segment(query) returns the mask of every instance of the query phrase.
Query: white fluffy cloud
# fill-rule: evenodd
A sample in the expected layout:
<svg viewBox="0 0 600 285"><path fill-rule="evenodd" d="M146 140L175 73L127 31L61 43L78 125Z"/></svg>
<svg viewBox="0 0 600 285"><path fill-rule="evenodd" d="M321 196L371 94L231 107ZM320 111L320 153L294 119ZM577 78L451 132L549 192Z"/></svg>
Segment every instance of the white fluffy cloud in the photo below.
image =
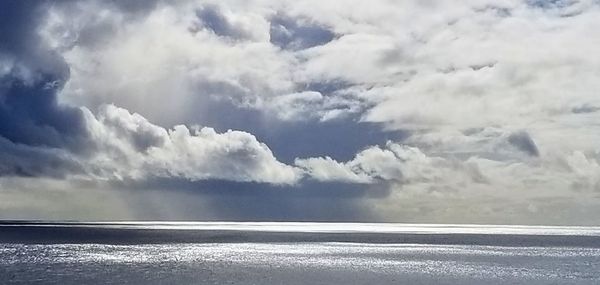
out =
<svg viewBox="0 0 600 285"><path fill-rule="evenodd" d="M493 156L488 157L487 150L473 150L468 153L455 152L435 155L428 155L418 148L389 142L384 147L372 146L358 153L352 160L345 162L338 162L328 157L303 159L297 159L296 164L310 174L311 178L321 181L334 181L364 183L376 183L380 181L392 182L405 187L414 187L424 189L440 189L458 190L462 188L482 188L506 191L515 194L519 192L535 192L550 189L569 196L569 190L593 192L600 191L600 176L598 159L599 153L584 154L578 151L540 158L532 157L516 148L511 149L507 146L506 150L514 153L501 161Z"/></svg>
<svg viewBox="0 0 600 285"><path fill-rule="evenodd" d="M168 130L150 123L143 117L112 105L105 105L96 116L86 111L87 124L96 149L86 161L90 168L90 172L99 178L110 179L131 179L138 180L150 177L179 178L195 181L199 180L216 179L247 182L263 182L277 184L293 184L297 182L301 173L293 167L278 162L266 145L257 141L253 135L240 131L228 131L224 133L217 133L213 128L190 128L180 125Z"/></svg>
<svg viewBox="0 0 600 285"><path fill-rule="evenodd" d="M479 183L485 180L476 165L471 160L463 161L425 155L419 148L388 142L383 148L376 146L370 147L360 152L351 160L347 162L338 162L328 157L303 159L296 160L296 164L306 170L312 178L322 181L333 181L367 183L376 183L380 182L395 183L405 185L437 185L447 187L453 184L466 183Z"/></svg>

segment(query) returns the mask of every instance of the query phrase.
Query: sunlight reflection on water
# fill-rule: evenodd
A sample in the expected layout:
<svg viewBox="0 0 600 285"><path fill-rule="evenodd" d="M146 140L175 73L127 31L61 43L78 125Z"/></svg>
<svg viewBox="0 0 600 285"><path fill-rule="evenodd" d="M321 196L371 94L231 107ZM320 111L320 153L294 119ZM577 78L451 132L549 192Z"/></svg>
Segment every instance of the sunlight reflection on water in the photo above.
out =
<svg viewBox="0 0 600 285"><path fill-rule="evenodd" d="M456 245L423 245L407 244L397 245L330 243L236 243L226 244L209 244L113 245L87 244L40 245L7 244L0 245L0 277L9 283L28 283L42 280L46 283L76 284L82 282L100 284L117 282L130 284L167 283L189 284L198 283L269 284L329 284L334 283L355 284L382 283L398 281L411 281L423 284L479 284L485 282L492 284L545 284L549 283L572 284L598 284L600 280L600 248L510 247Z"/></svg>

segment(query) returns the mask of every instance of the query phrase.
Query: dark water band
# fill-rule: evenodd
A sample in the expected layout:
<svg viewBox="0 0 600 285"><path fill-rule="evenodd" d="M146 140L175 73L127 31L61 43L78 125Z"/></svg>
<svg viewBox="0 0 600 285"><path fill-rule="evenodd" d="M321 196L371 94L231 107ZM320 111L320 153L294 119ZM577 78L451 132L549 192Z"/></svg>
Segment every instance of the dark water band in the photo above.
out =
<svg viewBox="0 0 600 285"><path fill-rule="evenodd" d="M228 230L184 229L119 228L85 225L54 225L0 224L0 243L49 244L56 243L63 244L67 243L132 244L196 243L278 243L311 242L348 242L352 243L413 244L464 245L478 245L528 247L534 246L545 247L585 247L600 248L600 236L572 235L485 234L439 233L416 234L412 233L379 233L357 232L330 232L326 233Z"/></svg>

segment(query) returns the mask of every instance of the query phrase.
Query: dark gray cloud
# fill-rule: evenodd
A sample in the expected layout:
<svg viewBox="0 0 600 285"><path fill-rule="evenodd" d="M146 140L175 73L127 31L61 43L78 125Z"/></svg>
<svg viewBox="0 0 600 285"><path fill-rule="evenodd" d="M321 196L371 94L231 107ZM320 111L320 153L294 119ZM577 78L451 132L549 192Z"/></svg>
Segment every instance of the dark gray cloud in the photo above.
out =
<svg viewBox="0 0 600 285"><path fill-rule="evenodd" d="M574 17L578 16L585 12L585 7L588 5L596 5L599 3L596 1L590 1L568 0L526 0L527 5L533 8L537 9L541 9L563 18Z"/></svg>
<svg viewBox="0 0 600 285"><path fill-rule="evenodd" d="M87 135L83 115L79 109L60 105L57 100L57 93L69 76L68 66L59 55L46 49L40 44L35 32L36 25L40 15L40 9L47 4L43 1L3 1L0 5L0 55L8 60L9 67L4 74L0 74L0 145L0 152L2 168L0 175L39 176L61 176L66 172L77 172L78 165L63 153L59 155L60 149L78 151L84 148Z"/></svg>
<svg viewBox="0 0 600 285"><path fill-rule="evenodd" d="M282 14L278 14L271 18L270 35L271 43L283 49L299 50L326 44L331 41L336 37L336 34L325 27L313 23L306 19L294 18Z"/></svg>
<svg viewBox="0 0 600 285"><path fill-rule="evenodd" d="M35 26L36 23L35 18L39 17L37 10L42 1L26 1L2 1L0 4L0 37L3 41L0 41L0 49L4 52L21 50L27 48L27 38L29 34Z"/></svg>
<svg viewBox="0 0 600 285"><path fill-rule="evenodd" d="M389 195L389 188L374 186L369 188L362 185L342 183L322 183L311 181L306 181L300 185L285 188L263 183L246 183L218 180L191 182L186 180L168 179L151 179L142 182L130 181L113 183L111 188L118 189L122 188L131 190L127 193L133 196L144 195L154 195L158 197L150 200L138 199L133 199L133 206L141 212L138 214L148 219L166 219L169 215L180 219L199 220L274 221L375 221L379 218L376 212L361 201L366 198L375 199L383 199ZM186 199L176 198L183 195ZM165 213L165 208L172 209ZM159 200L159 205L153 202Z"/></svg>
<svg viewBox="0 0 600 285"><path fill-rule="evenodd" d="M2 152L8 165L2 175L16 174L61 176L71 172L76 173L82 170L64 155L69 152L83 154L94 151L95 145L91 140L82 109L59 103L58 94L70 77L69 66L60 54L46 45L39 35L38 28L48 9L56 4L64 8L78 9L79 5L72 5L74 1L26 1L1 1L0 6L0 58L6 60L7 69L0 76L0 139L4 139ZM106 4L133 17L151 10L158 1L147 1L129 0L127 1L111 1ZM75 44L89 44L111 32L110 28L103 25L91 25L83 28ZM139 136L130 138L140 150L156 142L144 140L141 133ZM26 152L28 157L21 164L16 161ZM57 151L63 151L62 157L54 157ZM23 165L28 165L32 168L28 171Z"/></svg>
<svg viewBox="0 0 600 285"><path fill-rule="evenodd" d="M40 9L45 5L45 1L3 1L0 8L0 54L12 63L8 72L0 75L0 135L16 143L49 145L54 146L65 144L68 139L82 130L81 124L82 118L77 109L60 106L57 102L56 92L61 89L64 83L69 78L69 68L60 55L45 48L40 43L35 30L40 16Z"/></svg>
<svg viewBox="0 0 600 285"><path fill-rule="evenodd" d="M44 76L41 80L47 79L54 80L66 79L68 76L68 66L61 57L53 51L44 48L37 35L36 30L37 26L43 15L43 11L47 4L47 1L24 1L1 1L0 6L0 54L4 58L11 60L20 68L35 74L35 72Z"/></svg>
<svg viewBox="0 0 600 285"><path fill-rule="evenodd" d="M75 108L62 106L57 103L56 92L63 80L52 74L40 74L35 83L29 83L15 76L7 75L0 79L0 136L1 136L16 144L22 144L34 146L63 147L77 149L86 135L86 131L81 111Z"/></svg>
<svg viewBox="0 0 600 285"><path fill-rule="evenodd" d="M527 0L526 3L531 6L536 7L547 9L556 8L562 8L570 6L577 3L579 1L573 0Z"/></svg>
<svg viewBox="0 0 600 285"><path fill-rule="evenodd" d="M508 142L519 150L531 156L535 156L535 157L539 156L539 151L534 141L528 133L524 131L519 131L521 132L516 132L511 134L508 138Z"/></svg>
<svg viewBox="0 0 600 285"><path fill-rule="evenodd" d="M237 39L244 39L249 37L248 33L240 27L237 26L229 21L223 14L219 7L215 6L204 6L196 11L196 15L204 27L207 28L219 36L226 37L236 40Z"/></svg>
<svg viewBox="0 0 600 285"><path fill-rule="evenodd" d="M44 176L58 178L64 178L66 173L73 174L83 173L82 165L67 152L62 151L58 149L35 147L21 144L17 144L0 137L0 176L11 176L34 177Z"/></svg>
<svg viewBox="0 0 600 285"><path fill-rule="evenodd" d="M572 108L571 111L572 113L579 114L592 113L600 111L600 107L588 104L585 104L580 106Z"/></svg>
<svg viewBox="0 0 600 285"><path fill-rule="evenodd" d="M353 86L353 83L339 79L340 80L322 81L316 81L308 82L304 84L300 84L299 88L309 91L316 91L324 95L329 95L337 91L349 88L349 87Z"/></svg>
<svg viewBox="0 0 600 285"><path fill-rule="evenodd" d="M157 4L164 1L158 0L110 0L108 1L103 1L109 3L117 7L120 11L135 15L145 13L154 9Z"/></svg>

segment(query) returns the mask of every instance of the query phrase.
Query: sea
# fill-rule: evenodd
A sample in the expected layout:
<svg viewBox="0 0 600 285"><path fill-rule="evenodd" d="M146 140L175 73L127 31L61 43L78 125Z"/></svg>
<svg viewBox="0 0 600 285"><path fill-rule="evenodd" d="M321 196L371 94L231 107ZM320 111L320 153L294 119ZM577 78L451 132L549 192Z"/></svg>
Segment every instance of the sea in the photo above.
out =
<svg viewBox="0 0 600 285"><path fill-rule="evenodd" d="M92 223L70 222L51 223L46 222L0 221L0 284L346 284L600 284L600 227L552 227L530 226L463 225L432 225L381 223L225 222L100 222Z"/></svg>

